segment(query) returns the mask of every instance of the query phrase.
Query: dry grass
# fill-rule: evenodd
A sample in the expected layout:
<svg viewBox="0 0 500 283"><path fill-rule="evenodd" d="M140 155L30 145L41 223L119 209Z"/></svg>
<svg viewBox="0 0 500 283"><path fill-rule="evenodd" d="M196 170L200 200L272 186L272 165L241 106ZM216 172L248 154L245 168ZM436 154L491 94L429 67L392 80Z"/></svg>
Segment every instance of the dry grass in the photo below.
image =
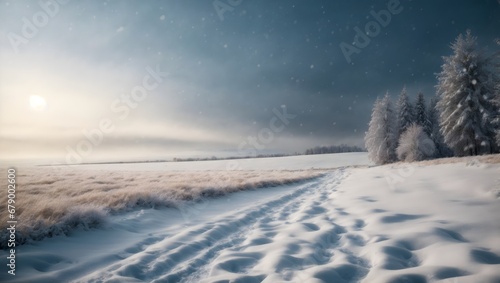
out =
<svg viewBox="0 0 500 283"><path fill-rule="evenodd" d="M500 164L500 154L492 154L488 155L477 156L461 157L457 157L443 158L413 162L409 162L410 164L423 165L437 165L444 164L461 163L465 163L469 164L473 163ZM408 162L398 162L392 164L408 164Z"/></svg>
<svg viewBox="0 0 500 283"><path fill-rule="evenodd" d="M58 234L65 234L78 227L88 228L97 227L105 223L107 214L124 211L140 207L175 207L184 201L196 201L204 197L215 197L238 191L293 183L320 176L323 171L231 171L169 172L147 171L141 172L95 171L64 168L40 167L42 168L17 169L17 179L16 196L17 238L20 244L30 240L38 240ZM6 220L0 223L0 246L6 244ZM0 204L7 204L7 194L0 194ZM7 219L8 213L5 208L0 213L0 219ZM6 174L1 174L0 183L6 184Z"/></svg>

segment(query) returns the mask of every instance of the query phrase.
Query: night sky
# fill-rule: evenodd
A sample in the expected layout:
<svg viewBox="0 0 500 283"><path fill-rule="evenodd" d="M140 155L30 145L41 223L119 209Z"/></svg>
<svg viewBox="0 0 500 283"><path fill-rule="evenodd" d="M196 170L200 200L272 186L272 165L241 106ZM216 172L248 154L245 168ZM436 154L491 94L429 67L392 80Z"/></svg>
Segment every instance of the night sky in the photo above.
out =
<svg viewBox="0 0 500 283"><path fill-rule="evenodd" d="M373 102L387 91L395 98L405 84L412 98L421 90L427 98L435 95L436 76L442 63L442 56L451 55L450 43L469 28L485 49L494 50L494 39L500 37L500 2L495 0L431 1L390 0L378 1L219 0L173 0L168 1L75 1L50 6L53 15L48 15L46 24L40 13L44 11L38 1L0 1L0 150L4 158L47 158L63 161L70 147L74 149L85 136L81 133L96 128L104 118L113 121L114 131L103 135L102 143L94 146L83 160L106 159L149 159L191 155L234 154L241 143L268 127L275 111L285 111L295 116L282 132L275 133L272 141L259 148L259 152L303 152L307 147L345 143L362 146ZM388 5L395 5L400 9L367 45L352 55L349 64L340 47L340 43L353 44L356 26L363 30L374 18L370 11L388 10ZM147 68L160 70L168 74L123 120L111 106L115 101L141 83L148 73ZM38 20L40 25L29 39L23 33L24 18L31 22ZM29 106L32 96L43 98L43 103Z"/></svg>

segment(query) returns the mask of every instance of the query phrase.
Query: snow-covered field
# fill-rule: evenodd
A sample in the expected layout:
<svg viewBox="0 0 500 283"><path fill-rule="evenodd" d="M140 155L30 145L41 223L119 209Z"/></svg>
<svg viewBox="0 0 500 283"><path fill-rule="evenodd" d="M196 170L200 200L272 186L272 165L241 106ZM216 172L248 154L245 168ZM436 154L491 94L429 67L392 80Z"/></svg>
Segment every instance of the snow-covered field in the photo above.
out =
<svg viewBox="0 0 500 283"><path fill-rule="evenodd" d="M236 159L232 160L221 160L194 162L157 162L139 164L135 163L127 164L108 164L68 166L71 167L78 167L79 169L96 170L138 171L216 171L239 170L294 170L317 169L329 169L344 166L364 165L371 164L366 153L342 153L341 154L309 155L265 158Z"/></svg>
<svg viewBox="0 0 500 283"><path fill-rule="evenodd" d="M68 236L59 236L19 247L17 251L17 275L13 277L4 272L0 276L0 281L29 282L316 282L500 282L500 164L486 164L479 161L432 165L418 163L411 165L400 164L367 168L340 167L350 165L369 165L363 153L342 155L323 155L254 160L245 170L293 169L332 168L323 176L296 184L290 184L268 189L242 191L215 198L206 198L199 202L182 204L179 208L138 209L110 216L108 225L104 228L88 231L79 230ZM106 166L106 170L124 170L122 166L146 166L136 171L153 170L168 170L160 164L141 165L93 165L93 170L100 166ZM190 164L200 170L208 163L200 162Z"/></svg>
<svg viewBox="0 0 500 283"><path fill-rule="evenodd" d="M18 243L24 243L33 240L40 240L48 236L66 234L77 228L98 228L106 224L109 214L116 214L140 208L157 208L176 207L205 198L214 197L245 190L268 188L310 180L323 174L322 170L284 171L280 170L268 171L189 171L185 172L173 171L126 171L104 170L79 170L75 167L54 169L50 167L40 167L36 168L19 168L16 197L16 218L18 222L16 229L16 238ZM7 246L10 231L6 229L10 224L6 222L0 224L0 249ZM9 210L0 210L0 219L9 219ZM7 193L0 196L0 203L7 203ZM8 181L0 177L0 184Z"/></svg>

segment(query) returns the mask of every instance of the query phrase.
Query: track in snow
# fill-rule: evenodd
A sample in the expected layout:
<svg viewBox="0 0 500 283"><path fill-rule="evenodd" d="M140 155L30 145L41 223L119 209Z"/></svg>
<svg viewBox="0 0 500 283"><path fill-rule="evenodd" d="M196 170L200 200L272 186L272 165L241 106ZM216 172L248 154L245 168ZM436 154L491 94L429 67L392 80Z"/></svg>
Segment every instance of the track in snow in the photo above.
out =
<svg viewBox="0 0 500 283"><path fill-rule="evenodd" d="M122 259L104 268L77 280L77 282L141 281L150 282L226 282L230 280L245 282L272 282L285 280L289 281L302 282L311 277L327 281L337 279L348 282L357 281L367 274L369 267L368 261L356 253L356 247L364 246L364 238L362 234L363 221L349 218L348 213L334 204L331 195L346 174L342 168L325 176L301 185L295 186L289 193L242 211L182 230L173 236L163 235L153 235L135 246L125 248L121 254ZM337 222L337 218L343 218L342 223L349 223L341 227Z"/></svg>

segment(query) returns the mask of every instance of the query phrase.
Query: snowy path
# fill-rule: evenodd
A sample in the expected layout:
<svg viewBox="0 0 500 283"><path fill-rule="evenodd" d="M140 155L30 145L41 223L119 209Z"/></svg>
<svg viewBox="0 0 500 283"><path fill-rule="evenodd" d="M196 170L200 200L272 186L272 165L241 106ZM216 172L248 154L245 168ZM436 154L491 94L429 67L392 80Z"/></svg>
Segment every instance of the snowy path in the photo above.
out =
<svg viewBox="0 0 500 283"><path fill-rule="evenodd" d="M360 246L360 237L356 235L363 225L361 220L354 221L350 227L339 226L332 217L341 217L344 213L329 202L329 197L345 174L342 169L318 180L298 187L291 192L232 215L223 217L180 231L173 236L164 238L157 236L145 239L137 246L125 249L132 254L122 260L79 280L83 282L97 282L115 280L123 282L133 279L149 282L200 282L209 277L209 282L239 279L245 282L261 282L265 277L267 282L285 279L293 279L301 283L301 270L327 264L334 253L341 253L354 264L338 266L336 271L330 269L323 275L329 278L334 275L347 280L360 279L366 274L368 265L366 260L358 256L351 246L352 240ZM342 240L339 235L346 234L350 235ZM267 274L271 266L275 274Z"/></svg>

